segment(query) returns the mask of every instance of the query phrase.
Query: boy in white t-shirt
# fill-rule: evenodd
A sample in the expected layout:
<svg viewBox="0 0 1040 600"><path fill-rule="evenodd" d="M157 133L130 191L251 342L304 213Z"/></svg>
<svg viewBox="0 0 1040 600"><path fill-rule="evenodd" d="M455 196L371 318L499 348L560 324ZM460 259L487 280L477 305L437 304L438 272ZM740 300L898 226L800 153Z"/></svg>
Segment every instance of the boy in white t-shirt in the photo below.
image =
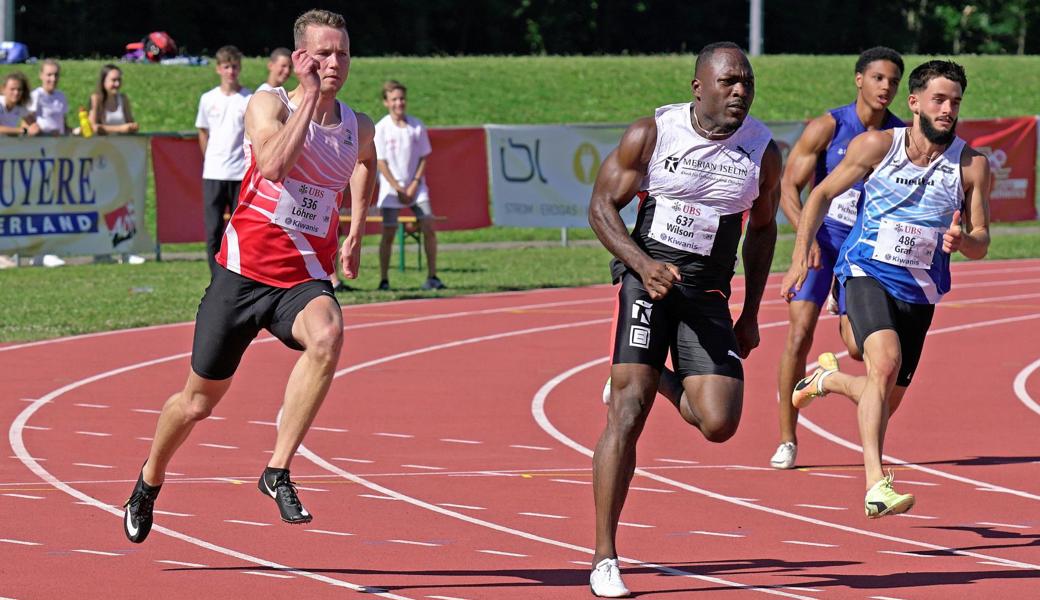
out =
<svg viewBox="0 0 1040 600"><path fill-rule="evenodd" d="M211 274L217 269L215 257L219 250L226 223L224 217L225 210L233 212L237 203L242 180L247 169L243 149L245 112L251 92L239 84L242 54L236 47L228 45L219 49L216 54L216 71L220 78L220 85L201 95L195 126L199 133L199 143L204 157L203 180L204 221L207 238L207 253Z"/></svg>
<svg viewBox="0 0 1040 600"><path fill-rule="evenodd" d="M290 76L292 68L291 52L288 48L278 47L271 52L267 65L268 75L266 81L256 88L256 92L263 91L268 91L283 86Z"/></svg>
<svg viewBox="0 0 1040 600"><path fill-rule="evenodd" d="M406 114L406 87L399 82L391 80L383 84L382 95L388 114L375 125L375 142L380 180L378 203L383 219L382 237L380 247L380 290L389 290L388 271L393 241L401 208L407 206L415 213L422 231L428 260L428 278L422 286L423 290L440 289L445 287L436 274L436 236L428 189L424 177L428 158L432 151L426 127L420 120Z"/></svg>

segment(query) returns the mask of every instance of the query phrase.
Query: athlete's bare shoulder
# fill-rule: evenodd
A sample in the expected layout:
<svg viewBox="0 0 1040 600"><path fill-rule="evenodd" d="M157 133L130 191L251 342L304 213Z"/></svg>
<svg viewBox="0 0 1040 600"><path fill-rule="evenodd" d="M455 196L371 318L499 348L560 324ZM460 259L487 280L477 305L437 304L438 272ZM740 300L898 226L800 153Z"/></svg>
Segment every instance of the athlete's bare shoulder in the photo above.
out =
<svg viewBox="0 0 1040 600"><path fill-rule="evenodd" d="M628 127L620 140L617 151L618 159L622 166L635 167L648 165L652 157L657 141L657 124L654 117L646 117L637 120Z"/></svg>
<svg viewBox="0 0 1040 600"><path fill-rule="evenodd" d="M826 150L833 138L836 127L836 121L829 111L809 121L799 138L797 144L803 147L800 149L816 154Z"/></svg>
<svg viewBox="0 0 1040 600"><path fill-rule="evenodd" d="M257 93L252 94L247 105L247 112L246 117L248 121L251 115L254 121L274 119L284 123L288 118L288 111L285 105L279 97L273 92L262 91Z"/></svg>
<svg viewBox="0 0 1040 600"><path fill-rule="evenodd" d="M990 173L990 166L988 157L965 142L960 159L960 164L965 186L967 186L989 181Z"/></svg>
<svg viewBox="0 0 1040 600"><path fill-rule="evenodd" d="M370 143L373 140L375 127L373 120L365 113L359 112L355 112L357 120L358 134L359 139L362 144Z"/></svg>
<svg viewBox="0 0 1040 600"><path fill-rule="evenodd" d="M893 129L887 130L869 130L858 135L849 143L845 160L852 159L861 164L872 167L877 165L885 157L892 145L894 137Z"/></svg>

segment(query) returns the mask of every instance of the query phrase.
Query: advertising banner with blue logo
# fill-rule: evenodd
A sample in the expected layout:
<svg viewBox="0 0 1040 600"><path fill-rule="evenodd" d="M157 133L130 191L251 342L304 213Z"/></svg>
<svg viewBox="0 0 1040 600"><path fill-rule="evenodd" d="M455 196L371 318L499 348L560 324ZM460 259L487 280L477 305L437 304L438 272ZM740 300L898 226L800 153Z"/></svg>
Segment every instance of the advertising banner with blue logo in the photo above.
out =
<svg viewBox="0 0 1040 600"><path fill-rule="evenodd" d="M148 138L127 136L123 137L71 138L21 138L0 141L0 254L98 254L151 251L154 245L144 226L145 194Z"/></svg>
<svg viewBox="0 0 1040 600"><path fill-rule="evenodd" d="M526 126L487 125L493 220L496 225L534 227L588 227L587 212L593 184L602 162L617 145L626 127L622 125L560 125ZM785 154L795 142L806 125L802 122L767 123ZM634 200L620 214L627 225L635 224L636 204Z"/></svg>

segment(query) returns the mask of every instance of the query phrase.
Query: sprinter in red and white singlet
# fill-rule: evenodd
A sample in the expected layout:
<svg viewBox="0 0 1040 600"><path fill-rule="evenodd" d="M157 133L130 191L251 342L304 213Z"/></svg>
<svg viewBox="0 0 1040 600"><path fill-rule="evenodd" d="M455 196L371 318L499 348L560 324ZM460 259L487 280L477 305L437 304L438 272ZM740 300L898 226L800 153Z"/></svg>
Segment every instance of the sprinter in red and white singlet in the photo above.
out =
<svg viewBox="0 0 1040 600"><path fill-rule="evenodd" d="M300 16L294 24L295 49L292 60L300 85L289 93L281 88L253 95L245 116L245 155L249 165L236 209L224 233L213 278L200 305L196 323L190 372L185 388L172 396L163 407L147 461L125 506L124 531L130 542L141 543L151 530L154 505L170 460L197 422L207 417L229 388L244 351L262 328L268 330L288 347L303 352L288 379L274 452L258 482L259 491L274 500L285 523L307 523L313 516L302 506L288 468L331 384L343 342L342 313L330 283L337 243L339 201L350 198L353 215L365 214L375 181L374 123L366 115L357 113L335 98L347 79L350 62L349 38L342 15L314 9ZM344 274L350 280L358 275L363 219L355 220L340 250Z"/></svg>

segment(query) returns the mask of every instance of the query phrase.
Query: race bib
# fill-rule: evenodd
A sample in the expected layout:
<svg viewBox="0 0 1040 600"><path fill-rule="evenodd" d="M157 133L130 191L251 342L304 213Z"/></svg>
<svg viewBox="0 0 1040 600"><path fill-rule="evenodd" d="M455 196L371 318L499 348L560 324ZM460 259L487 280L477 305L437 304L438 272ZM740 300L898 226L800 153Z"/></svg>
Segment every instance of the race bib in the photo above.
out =
<svg viewBox="0 0 1040 600"><path fill-rule="evenodd" d="M283 183L283 189L278 202L271 222L284 228L323 238L327 236L332 220L337 216L336 191L286 177Z"/></svg>
<svg viewBox="0 0 1040 600"><path fill-rule="evenodd" d="M834 198L831 203L827 215L829 218L849 226L854 226L857 218L858 210L858 201L861 194L860 190L850 189L842 194Z"/></svg>
<svg viewBox="0 0 1040 600"><path fill-rule="evenodd" d="M877 240L872 257L876 260L889 264L902 267L917 269L927 269L931 267L933 257L941 232L939 228L921 226L902 223L885 219L881 219Z"/></svg>
<svg viewBox="0 0 1040 600"><path fill-rule="evenodd" d="M678 201L659 197L656 204L650 231L650 236L655 240L676 249L704 256L710 256L719 226L720 217L717 211L704 205Z"/></svg>

